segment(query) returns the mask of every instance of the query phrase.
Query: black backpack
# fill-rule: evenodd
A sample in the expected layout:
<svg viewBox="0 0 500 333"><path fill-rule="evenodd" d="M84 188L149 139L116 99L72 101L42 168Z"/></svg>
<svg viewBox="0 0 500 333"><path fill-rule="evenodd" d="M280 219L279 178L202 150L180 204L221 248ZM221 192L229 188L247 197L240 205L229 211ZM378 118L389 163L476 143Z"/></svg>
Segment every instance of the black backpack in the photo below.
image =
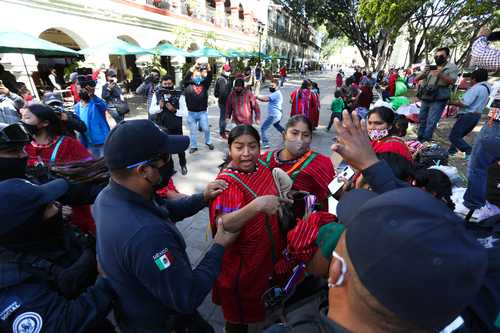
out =
<svg viewBox="0 0 500 333"><path fill-rule="evenodd" d="M462 315L464 319L465 323L462 331L467 333L478 332L500 332L500 214L476 223L466 223L467 231L487 250L488 256L488 265L486 278L478 294L474 303L470 305Z"/></svg>
<svg viewBox="0 0 500 333"><path fill-rule="evenodd" d="M448 161L449 155L447 150L438 144L432 144L432 145L423 149L417 154L416 159L416 169L426 169L433 166L448 165Z"/></svg>

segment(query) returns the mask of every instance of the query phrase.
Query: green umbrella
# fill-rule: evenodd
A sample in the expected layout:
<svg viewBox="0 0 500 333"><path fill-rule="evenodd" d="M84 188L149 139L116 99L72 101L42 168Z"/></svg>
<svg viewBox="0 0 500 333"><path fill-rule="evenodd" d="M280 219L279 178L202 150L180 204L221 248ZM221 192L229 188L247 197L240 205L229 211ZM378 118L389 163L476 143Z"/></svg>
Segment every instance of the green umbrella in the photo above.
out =
<svg viewBox="0 0 500 333"><path fill-rule="evenodd" d="M230 58L237 58L242 56L242 52L234 49L230 49L228 50L223 52L225 57Z"/></svg>
<svg viewBox="0 0 500 333"><path fill-rule="evenodd" d="M81 54L89 55L96 54L121 55L147 54L153 53L150 50L144 49L138 46L130 44L122 40L118 39L114 39L107 42L96 46L83 49L78 52Z"/></svg>
<svg viewBox="0 0 500 333"><path fill-rule="evenodd" d="M79 56L78 52L73 50L48 41L20 32L0 32L0 53L12 53L31 54L39 56Z"/></svg>
<svg viewBox="0 0 500 333"><path fill-rule="evenodd" d="M196 58L201 57L212 57L216 58L221 57L225 57L225 54L222 52L212 48L205 48L201 49L190 53L189 52L187 56Z"/></svg>
<svg viewBox="0 0 500 333"><path fill-rule="evenodd" d="M273 58L268 55L261 52L252 52L252 57L259 58L259 55L262 60L273 60L271 59Z"/></svg>
<svg viewBox="0 0 500 333"><path fill-rule="evenodd" d="M167 43L165 43L151 50L152 52L156 51L162 56L185 56L189 53L188 52Z"/></svg>

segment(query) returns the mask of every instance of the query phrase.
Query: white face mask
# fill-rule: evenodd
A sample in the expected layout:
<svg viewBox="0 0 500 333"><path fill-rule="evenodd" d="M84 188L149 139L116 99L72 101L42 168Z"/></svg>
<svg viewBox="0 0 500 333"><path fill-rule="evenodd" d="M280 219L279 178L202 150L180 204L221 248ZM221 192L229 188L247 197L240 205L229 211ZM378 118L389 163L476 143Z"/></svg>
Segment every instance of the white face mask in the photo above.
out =
<svg viewBox="0 0 500 333"><path fill-rule="evenodd" d="M382 139L388 136L389 134L389 129L370 129L372 130L368 130L368 134L371 140L374 141Z"/></svg>

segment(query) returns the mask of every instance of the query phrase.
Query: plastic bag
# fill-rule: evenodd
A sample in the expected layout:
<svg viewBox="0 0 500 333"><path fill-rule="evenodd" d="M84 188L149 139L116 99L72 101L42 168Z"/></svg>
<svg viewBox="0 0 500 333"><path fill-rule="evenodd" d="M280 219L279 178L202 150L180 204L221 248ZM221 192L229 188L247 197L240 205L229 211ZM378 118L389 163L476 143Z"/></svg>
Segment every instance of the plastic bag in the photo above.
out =
<svg viewBox="0 0 500 333"><path fill-rule="evenodd" d="M403 96L394 96L396 97L391 97L391 102L394 111L398 110L399 107L410 104L410 100L407 97Z"/></svg>

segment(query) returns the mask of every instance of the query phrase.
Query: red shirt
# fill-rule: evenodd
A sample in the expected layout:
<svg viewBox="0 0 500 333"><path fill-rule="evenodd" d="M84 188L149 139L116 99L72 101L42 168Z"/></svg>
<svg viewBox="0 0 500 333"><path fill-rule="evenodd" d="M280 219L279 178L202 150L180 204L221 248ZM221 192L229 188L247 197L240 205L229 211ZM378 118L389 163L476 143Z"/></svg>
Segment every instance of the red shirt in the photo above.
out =
<svg viewBox="0 0 500 333"><path fill-rule="evenodd" d="M299 114L303 115L311 121L314 127L318 127L319 117L319 104L318 95L308 89L304 89L298 88L292 92L290 96L292 105L291 108L291 116Z"/></svg>
<svg viewBox="0 0 500 333"><path fill-rule="evenodd" d="M62 140L55 156L54 165L60 165L68 163L91 159L93 157L80 142L73 138L66 135ZM33 141L25 146L25 150L28 155L28 167L34 167L38 162L42 162L46 165L49 165L54 150L60 137L56 137L52 142L46 145L39 145L34 141ZM71 222L85 232L95 234L95 223L92 217L90 209L90 205L80 205L76 206L72 206L72 217Z"/></svg>
<svg viewBox="0 0 500 333"><path fill-rule="evenodd" d="M273 276L274 266L271 254L273 250L269 234L266 229L266 215L259 214L247 222L235 243L225 250L220 273L213 289L213 300L215 304L221 305L225 320L234 323L253 323L263 321L265 317L265 309L261 297L266 290L270 288L268 278ZM226 168L216 178L228 182L228 188L219 195L210 205L210 220L212 231L216 231L216 217L225 214L241 209L254 200L255 196L239 182L227 174L233 174L246 184L253 191L259 196L268 195L277 195L277 190L270 170L259 164L256 171L250 173L246 173ZM276 248L274 249L277 259L281 259L283 247L277 215L267 217L272 230L272 235Z"/></svg>
<svg viewBox="0 0 500 333"><path fill-rule="evenodd" d="M401 139L393 136L389 136L380 140L376 140L371 142L373 148L376 153L386 153L386 152L399 154L411 162L413 161L411 154L408 147L405 142Z"/></svg>
<svg viewBox="0 0 500 333"><path fill-rule="evenodd" d="M316 196L318 201L320 202L323 210L328 210L327 201L329 195L328 184L332 181L335 176L335 171L334 166L330 158L319 153L302 169L308 159L303 160L294 170L290 171L301 159L286 161L279 160L278 155L281 150L277 150L275 151L269 151L263 154L261 158L267 163L268 163L271 169L278 167L288 173L292 174L296 171L299 171L294 178L293 189L308 192Z"/></svg>
<svg viewBox="0 0 500 333"><path fill-rule="evenodd" d="M77 88L76 83L72 83L70 86L70 91L74 99L74 102L75 104L79 102L80 101L80 97Z"/></svg>
<svg viewBox="0 0 500 333"><path fill-rule="evenodd" d="M287 72L286 67L282 67L279 71L279 75L282 76L286 76L287 74Z"/></svg>
<svg viewBox="0 0 500 333"><path fill-rule="evenodd" d="M230 93L227 99L226 106L226 118L228 119L232 118L234 123L238 125L241 124L251 125L256 121L260 121L260 108L256 100L255 96L250 89L245 89L241 94L237 94L234 90Z"/></svg>
<svg viewBox="0 0 500 333"><path fill-rule="evenodd" d="M396 83L398 76L398 74L396 73L392 73L389 77L388 83L389 95L390 96L394 96L395 94Z"/></svg>

